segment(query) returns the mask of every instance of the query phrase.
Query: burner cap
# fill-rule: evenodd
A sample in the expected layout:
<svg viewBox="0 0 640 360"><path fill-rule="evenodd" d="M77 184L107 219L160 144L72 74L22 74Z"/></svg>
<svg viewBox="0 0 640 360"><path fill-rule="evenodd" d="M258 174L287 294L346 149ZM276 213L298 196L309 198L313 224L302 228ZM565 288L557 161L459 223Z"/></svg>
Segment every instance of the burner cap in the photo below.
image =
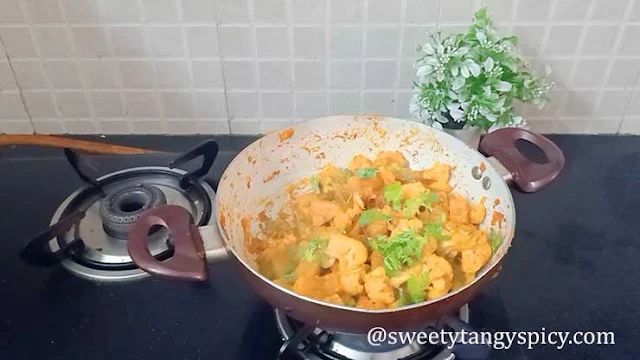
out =
<svg viewBox="0 0 640 360"><path fill-rule="evenodd" d="M109 194L101 201L100 210L100 215L105 232L110 236L121 239L126 239L131 228L144 212L149 209L157 206L166 204L166 197L162 191L158 187L147 184L142 184L137 186L127 187Z"/></svg>
<svg viewBox="0 0 640 360"><path fill-rule="evenodd" d="M77 211L85 211L85 217L65 234L50 243L53 252L79 237L85 243L85 249L82 253L62 262L65 267L81 277L103 281L120 281L144 277L148 275L134 264L128 253L127 246L128 232L144 211L156 206L168 204L181 206L189 211L199 226L207 225L211 218L212 198L216 195L210 185L203 181L194 182L187 191L180 186L180 181L185 171L163 167L142 167L124 170L103 176L96 180L107 196L101 197L98 191L91 187L82 188L70 195L60 206L54 215L51 224L55 224L61 219ZM150 233L148 244L151 254L160 260L168 259L173 253L167 229L157 226Z"/></svg>

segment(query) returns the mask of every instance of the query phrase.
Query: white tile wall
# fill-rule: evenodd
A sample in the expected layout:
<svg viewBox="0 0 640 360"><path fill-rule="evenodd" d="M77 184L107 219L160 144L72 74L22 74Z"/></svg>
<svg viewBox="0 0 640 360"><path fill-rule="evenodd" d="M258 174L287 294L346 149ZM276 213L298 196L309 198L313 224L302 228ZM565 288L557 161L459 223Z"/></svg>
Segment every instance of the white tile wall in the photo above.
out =
<svg viewBox="0 0 640 360"><path fill-rule="evenodd" d="M329 114L374 113L407 118L416 45L425 42L427 32L439 26L446 33L464 30L476 8L486 3L500 30L518 35L521 51L537 70L552 69L551 77L557 84L547 107L520 106L516 109L528 119L535 130L546 132L611 133L640 133L640 0L212 0L0 0L0 133L228 133L251 134L272 130L302 119Z"/></svg>

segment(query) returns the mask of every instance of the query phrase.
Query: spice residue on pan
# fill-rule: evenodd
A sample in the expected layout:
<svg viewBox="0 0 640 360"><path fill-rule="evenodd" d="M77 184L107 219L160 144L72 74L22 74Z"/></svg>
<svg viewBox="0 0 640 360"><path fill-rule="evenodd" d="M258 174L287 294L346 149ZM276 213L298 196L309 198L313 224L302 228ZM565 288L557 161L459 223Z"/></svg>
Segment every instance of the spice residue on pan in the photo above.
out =
<svg viewBox="0 0 640 360"><path fill-rule="evenodd" d="M498 211L494 211L492 217L491 221L491 225L501 227L504 220L504 214Z"/></svg>
<svg viewBox="0 0 640 360"><path fill-rule="evenodd" d="M409 135L408 135L402 139L400 144L403 145L407 145L411 142L411 138L417 134L418 132L418 130L414 128L415 129L411 129Z"/></svg>
<svg viewBox="0 0 640 360"><path fill-rule="evenodd" d="M221 211L220 214L220 224L223 230L226 231L226 219L225 215L223 211Z"/></svg>
<svg viewBox="0 0 640 360"><path fill-rule="evenodd" d="M496 198L494 201L493 208L494 206L494 210L497 206L499 206L501 202L500 199Z"/></svg>
<svg viewBox="0 0 640 360"><path fill-rule="evenodd" d="M279 138L280 142L286 141L286 140L290 138L294 135L295 131L293 128L287 128L279 133Z"/></svg>
<svg viewBox="0 0 640 360"><path fill-rule="evenodd" d="M263 183L266 183L272 180L280 174L280 170L275 170L268 176L263 180Z"/></svg>

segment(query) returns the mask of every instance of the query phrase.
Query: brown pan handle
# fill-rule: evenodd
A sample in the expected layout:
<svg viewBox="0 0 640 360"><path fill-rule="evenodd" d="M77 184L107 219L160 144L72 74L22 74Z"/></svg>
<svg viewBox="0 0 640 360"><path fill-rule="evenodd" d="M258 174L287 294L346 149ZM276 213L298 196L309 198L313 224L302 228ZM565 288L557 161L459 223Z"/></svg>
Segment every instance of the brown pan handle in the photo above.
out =
<svg viewBox="0 0 640 360"><path fill-rule="evenodd" d="M519 189L525 192L535 192L541 190L555 179L563 168L565 163L565 159L561 149L549 139L541 135L519 128L505 128L493 132L484 136L478 149L487 156L492 156L500 162L511 174L512 179ZM516 147L516 141L520 139L529 141L541 149L547 157L548 162L543 164L537 164L527 159Z"/></svg>
<svg viewBox="0 0 640 360"><path fill-rule="evenodd" d="M128 238L128 252L134 263L147 272L165 277L196 281L202 281L207 279L206 262L202 239L191 215L186 209L175 205L166 205L153 208L143 213L130 232ZM153 225L160 225L165 227L169 230L174 249L174 256L164 261L159 261L151 255L147 245L147 239L149 231Z"/></svg>

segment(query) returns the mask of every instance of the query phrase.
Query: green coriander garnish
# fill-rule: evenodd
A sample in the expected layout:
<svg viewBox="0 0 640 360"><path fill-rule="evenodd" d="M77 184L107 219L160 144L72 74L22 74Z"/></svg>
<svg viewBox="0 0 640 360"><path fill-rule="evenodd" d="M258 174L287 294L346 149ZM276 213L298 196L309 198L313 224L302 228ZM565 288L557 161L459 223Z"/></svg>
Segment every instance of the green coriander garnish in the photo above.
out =
<svg viewBox="0 0 640 360"><path fill-rule="evenodd" d="M378 250L382 255L384 262L385 269L387 274L391 274L401 269L405 265L413 265L416 260L422 257L422 247L426 239L419 235L414 230L409 229L402 232L390 238L383 236L379 236L375 239L369 239L369 243L374 250Z"/></svg>
<svg viewBox="0 0 640 360"><path fill-rule="evenodd" d="M321 192L320 183L316 176L311 176L310 181L311 187L313 192L315 193L319 193Z"/></svg>
<svg viewBox="0 0 640 360"><path fill-rule="evenodd" d="M491 230L488 237L491 245L492 251L494 254L503 242L503 235L498 232L494 229L491 229Z"/></svg>
<svg viewBox="0 0 640 360"><path fill-rule="evenodd" d="M422 206L429 210L431 209L431 205L439 199L438 194L429 192L425 192L416 197L405 200L405 206L404 211L405 215L410 217L416 215Z"/></svg>
<svg viewBox="0 0 640 360"><path fill-rule="evenodd" d="M444 234L442 226L442 223L435 222L437 223L433 223L425 224L423 228L423 233L426 238L428 238L432 237L442 241L445 240L449 240L450 236L446 234Z"/></svg>
<svg viewBox="0 0 640 360"><path fill-rule="evenodd" d="M328 239L319 238L315 237L309 242L304 250L303 259L308 262L312 262L316 260L320 252L327 248L328 243Z"/></svg>
<svg viewBox="0 0 640 360"><path fill-rule="evenodd" d="M367 225L375 221L380 220L390 220L391 216L387 214L383 213L378 209L370 209L362 212L359 219L359 225L362 227Z"/></svg>
<svg viewBox="0 0 640 360"><path fill-rule="evenodd" d="M370 167L366 168L361 168L356 170L355 173L357 177L364 179L368 179L374 177L377 173L378 172L377 168L373 167Z"/></svg>
<svg viewBox="0 0 640 360"><path fill-rule="evenodd" d="M384 191L384 200L391 204L394 210L400 210L401 205L402 193L402 184L398 181L391 184L385 186Z"/></svg>
<svg viewBox="0 0 640 360"><path fill-rule="evenodd" d="M418 303L424 301L425 292L430 283L429 274L428 270L427 272L423 272L417 276L410 277L407 281L407 288L408 298L411 303Z"/></svg>

